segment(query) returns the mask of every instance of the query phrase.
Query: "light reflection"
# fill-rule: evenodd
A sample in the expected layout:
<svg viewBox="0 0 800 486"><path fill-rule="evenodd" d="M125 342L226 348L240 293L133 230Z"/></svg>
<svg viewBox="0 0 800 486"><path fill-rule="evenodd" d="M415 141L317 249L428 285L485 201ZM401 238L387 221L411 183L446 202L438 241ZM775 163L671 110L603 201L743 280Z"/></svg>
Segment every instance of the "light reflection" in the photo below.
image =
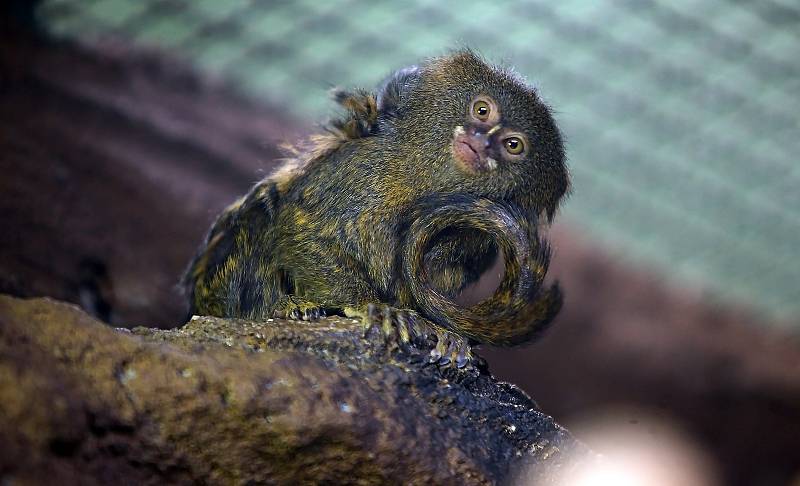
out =
<svg viewBox="0 0 800 486"><path fill-rule="evenodd" d="M635 409L620 408L612 411L601 413L579 420L565 420L573 434L601 455L597 460L579 462L564 473L557 484L563 486L719 486L714 465L700 445L683 431L679 424L654 413Z"/></svg>

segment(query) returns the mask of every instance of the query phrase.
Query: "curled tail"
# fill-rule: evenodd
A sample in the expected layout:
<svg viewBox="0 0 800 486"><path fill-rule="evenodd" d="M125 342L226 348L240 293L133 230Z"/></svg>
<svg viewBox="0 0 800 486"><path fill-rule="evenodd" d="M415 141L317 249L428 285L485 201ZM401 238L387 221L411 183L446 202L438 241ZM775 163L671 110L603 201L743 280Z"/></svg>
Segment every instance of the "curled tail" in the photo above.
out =
<svg viewBox="0 0 800 486"><path fill-rule="evenodd" d="M550 248L539 237L536 231L536 221L529 221L518 209L484 199L458 195L444 195L429 199L423 204L409 228L403 255L404 278L418 309L430 319L478 342L500 345L522 344L544 329L558 313L562 304L562 294L557 283L545 288L544 281L550 258ZM461 307L433 285L424 262L425 256L442 232L453 228L481 231L493 240L504 256L505 276L492 296L471 307Z"/></svg>

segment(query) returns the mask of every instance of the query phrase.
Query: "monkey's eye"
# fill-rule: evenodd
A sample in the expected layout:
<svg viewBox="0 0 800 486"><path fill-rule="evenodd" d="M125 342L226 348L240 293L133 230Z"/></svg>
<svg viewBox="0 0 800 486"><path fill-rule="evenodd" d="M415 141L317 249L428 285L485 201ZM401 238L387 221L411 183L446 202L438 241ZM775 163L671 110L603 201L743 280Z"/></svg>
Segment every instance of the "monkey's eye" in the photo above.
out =
<svg viewBox="0 0 800 486"><path fill-rule="evenodd" d="M473 105L472 111L474 116L478 119L482 121L486 121L489 117L491 113L491 107L488 102L481 100L477 100Z"/></svg>
<svg viewBox="0 0 800 486"><path fill-rule="evenodd" d="M504 145L508 153L514 155L518 155L522 153L524 149L524 143L520 138L516 137L509 137L504 140Z"/></svg>

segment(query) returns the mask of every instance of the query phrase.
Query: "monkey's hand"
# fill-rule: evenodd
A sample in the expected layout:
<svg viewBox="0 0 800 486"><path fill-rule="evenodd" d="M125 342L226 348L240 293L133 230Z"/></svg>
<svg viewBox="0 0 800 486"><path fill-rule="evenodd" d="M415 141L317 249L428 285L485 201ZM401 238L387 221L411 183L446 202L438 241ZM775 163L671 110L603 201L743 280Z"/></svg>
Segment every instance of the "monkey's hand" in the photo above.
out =
<svg viewBox="0 0 800 486"><path fill-rule="evenodd" d="M273 314L276 317L297 320L314 321L327 316L326 307L316 303L304 300L295 296L290 295L281 298L275 306Z"/></svg>
<svg viewBox="0 0 800 486"><path fill-rule="evenodd" d="M380 335L388 345L396 347L405 352L417 354L421 351L426 353L424 358L430 363L443 367L455 368L460 370L472 368L476 361L476 357L472 352L471 347L467 339L456 334L425 319L413 310L395 308L385 304L369 304L364 308L345 308L345 316L361 318L365 331L365 337Z"/></svg>

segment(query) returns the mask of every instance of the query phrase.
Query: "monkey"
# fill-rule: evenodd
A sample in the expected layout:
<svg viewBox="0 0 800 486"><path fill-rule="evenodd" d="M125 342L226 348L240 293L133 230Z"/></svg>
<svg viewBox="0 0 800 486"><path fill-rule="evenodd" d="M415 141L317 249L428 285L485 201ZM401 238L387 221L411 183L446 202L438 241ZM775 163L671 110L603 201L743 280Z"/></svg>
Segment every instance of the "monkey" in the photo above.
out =
<svg viewBox="0 0 800 486"><path fill-rule="evenodd" d="M437 343L431 358L463 365L469 358L468 343L512 345L526 341L546 327L562 307L562 294L557 282L546 288L543 283L550 257L549 247L537 232L551 222L570 185L563 139L550 110L533 89L511 70L490 64L472 50L462 49L396 71L375 90L335 90L332 97L344 108L344 115L331 121L324 132L293 148L283 165L220 214L182 279L192 314L261 319L277 316L298 319L316 319L331 313L362 316L366 322L396 328L405 342L425 328L419 322L430 321ZM499 259L503 257L505 277L493 296L469 308L456 305L453 299Z"/></svg>

